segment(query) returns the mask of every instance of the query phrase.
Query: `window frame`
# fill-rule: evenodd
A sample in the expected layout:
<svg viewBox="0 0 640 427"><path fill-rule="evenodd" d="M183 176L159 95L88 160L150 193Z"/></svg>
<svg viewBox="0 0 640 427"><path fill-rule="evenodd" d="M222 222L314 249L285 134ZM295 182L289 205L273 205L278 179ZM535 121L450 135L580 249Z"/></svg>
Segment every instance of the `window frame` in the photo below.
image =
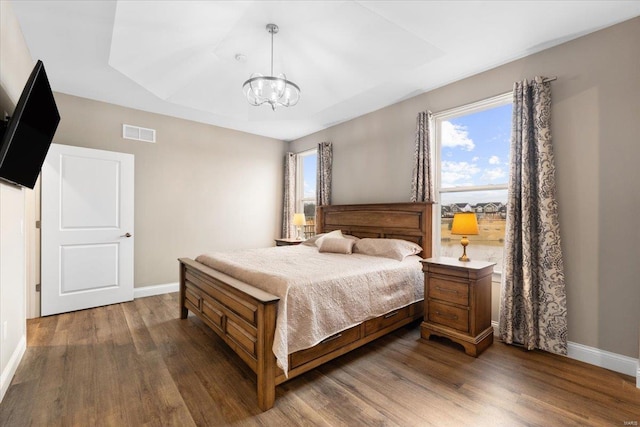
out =
<svg viewBox="0 0 640 427"><path fill-rule="evenodd" d="M296 153L296 197L295 204L296 208L295 212L300 213L304 212L304 203L311 201L315 202L317 207L317 202L316 198L317 190L312 197L304 197L304 183L303 164L304 158L314 154L317 158L317 148L311 149ZM317 167L317 160L316 161L316 169Z"/></svg>
<svg viewBox="0 0 640 427"><path fill-rule="evenodd" d="M505 93L478 101L432 114L431 123L431 139L432 165L435 172L433 185L435 201L433 208L432 234L433 238L432 247L432 253L436 256L440 256L441 252L441 212L442 206L441 201L443 193L455 193L481 191L508 190L508 178L506 184L492 184L476 186L441 187L441 182L442 164L441 123L444 121L466 115L472 114L513 103L513 92L510 91ZM500 277L501 272L499 271L494 271L494 276Z"/></svg>

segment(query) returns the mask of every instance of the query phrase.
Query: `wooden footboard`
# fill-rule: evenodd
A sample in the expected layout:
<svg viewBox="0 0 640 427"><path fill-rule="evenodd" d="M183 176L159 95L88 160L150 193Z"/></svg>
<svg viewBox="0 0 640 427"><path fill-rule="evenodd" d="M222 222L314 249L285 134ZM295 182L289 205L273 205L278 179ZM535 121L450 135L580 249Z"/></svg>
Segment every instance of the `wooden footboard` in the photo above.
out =
<svg viewBox="0 0 640 427"><path fill-rule="evenodd" d="M316 346L289 355L289 370L288 377L277 367L272 348L275 330L278 297L269 294L190 259L180 258L180 317L185 320L190 310L227 343L230 347L257 375L257 395L259 408L266 410L273 406L275 398L275 386L310 370L324 363L372 341L423 316L423 300L367 321L327 338Z"/></svg>
<svg viewBox="0 0 640 427"><path fill-rule="evenodd" d="M278 297L267 293L190 259L180 258L180 318L186 319L190 310L205 323L231 347L234 351L257 375L257 395L259 407L265 411L273 406L275 399L276 358L272 351L275 329Z"/></svg>

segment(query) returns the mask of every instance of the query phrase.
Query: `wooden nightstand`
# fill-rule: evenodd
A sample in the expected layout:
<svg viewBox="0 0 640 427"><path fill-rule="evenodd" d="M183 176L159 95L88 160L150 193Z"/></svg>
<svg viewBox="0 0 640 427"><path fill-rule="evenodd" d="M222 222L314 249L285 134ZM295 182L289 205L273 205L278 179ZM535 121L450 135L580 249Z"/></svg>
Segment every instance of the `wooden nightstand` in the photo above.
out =
<svg viewBox="0 0 640 427"><path fill-rule="evenodd" d="M301 240L286 238L282 238L280 239L275 239L276 246L286 246L297 245L303 242L305 240Z"/></svg>
<svg viewBox="0 0 640 427"><path fill-rule="evenodd" d="M427 339L432 335L442 336L462 345L467 354L476 357L493 343L493 328L491 324L491 283L494 263L479 261L461 262L454 258L439 257L422 260L425 280L425 308L424 320L421 324L421 337Z"/></svg>

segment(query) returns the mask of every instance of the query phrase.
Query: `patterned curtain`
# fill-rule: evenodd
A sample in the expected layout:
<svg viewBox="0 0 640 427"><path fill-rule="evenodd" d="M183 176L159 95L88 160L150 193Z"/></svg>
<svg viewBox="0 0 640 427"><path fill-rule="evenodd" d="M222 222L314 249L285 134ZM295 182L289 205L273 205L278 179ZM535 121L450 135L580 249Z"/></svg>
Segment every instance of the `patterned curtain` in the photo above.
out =
<svg viewBox="0 0 640 427"><path fill-rule="evenodd" d="M418 202L431 201L433 192L432 188L430 150L430 124L432 113L427 111L418 113L415 140L415 163L414 163L410 202Z"/></svg>
<svg viewBox="0 0 640 427"><path fill-rule="evenodd" d="M514 83L510 177L509 181L504 263L500 310L499 334L503 342L521 344L529 350L536 348L563 355L567 355L567 319L565 283L555 188L555 170L551 139L550 118L551 94L550 82L545 83L540 76L530 83L526 80Z"/></svg>
<svg viewBox="0 0 640 427"><path fill-rule="evenodd" d="M317 182L316 197L318 206L327 205L331 205L331 192L332 170L332 142L323 142L318 144L317 160Z"/></svg>
<svg viewBox="0 0 640 427"><path fill-rule="evenodd" d="M295 212L296 180L297 155L288 151L285 156L284 169L284 180L283 203L282 233L282 238L290 238L294 236L295 232L293 222L293 217Z"/></svg>

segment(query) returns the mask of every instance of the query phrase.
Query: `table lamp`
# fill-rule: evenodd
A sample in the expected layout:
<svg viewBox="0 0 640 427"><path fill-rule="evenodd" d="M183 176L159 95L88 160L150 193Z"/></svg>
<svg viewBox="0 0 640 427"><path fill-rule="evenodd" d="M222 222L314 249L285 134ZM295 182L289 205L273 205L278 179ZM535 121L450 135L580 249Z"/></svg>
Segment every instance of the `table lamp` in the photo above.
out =
<svg viewBox="0 0 640 427"><path fill-rule="evenodd" d="M293 225L296 226L297 232L296 240L303 240L303 238L301 233L302 225L303 227L306 223L305 217L304 213L294 213L293 221Z"/></svg>
<svg viewBox="0 0 640 427"><path fill-rule="evenodd" d="M479 235L479 230L476 216L474 212L462 212L460 213L455 213L453 220L451 231L451 235L462 235L461 244L463 247L463 253L459 260L466 262L470 260L466 254L466 247L469 243L467 236L472 235Z"/></svg>

